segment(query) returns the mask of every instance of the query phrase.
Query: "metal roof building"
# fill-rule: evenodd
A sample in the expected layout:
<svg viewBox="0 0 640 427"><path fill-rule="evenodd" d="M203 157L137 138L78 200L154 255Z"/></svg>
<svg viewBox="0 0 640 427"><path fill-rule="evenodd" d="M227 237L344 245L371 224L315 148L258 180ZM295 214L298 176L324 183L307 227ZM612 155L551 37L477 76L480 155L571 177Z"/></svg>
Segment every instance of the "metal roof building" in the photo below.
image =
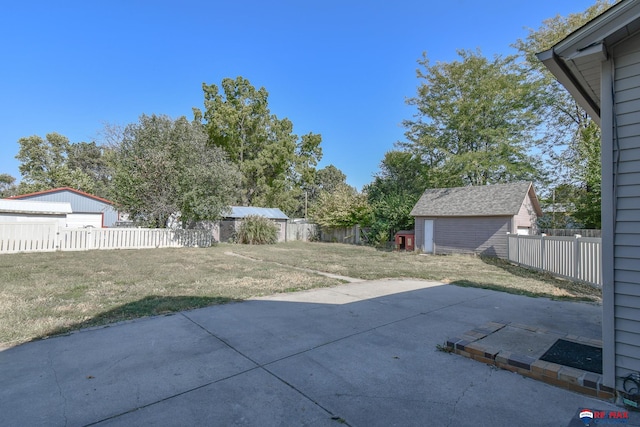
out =
<svg viewBox="0 0 640 427"><path fill-rule="evenodd" d="M100 216L98 219L99 226L106 227L114 226L118 218L118 214L111 201L68 187L62 187L49 190L10 197L11 200L24 200L54 202L65 202L70 204L73 212L73 216L84 218Z"/></svg>

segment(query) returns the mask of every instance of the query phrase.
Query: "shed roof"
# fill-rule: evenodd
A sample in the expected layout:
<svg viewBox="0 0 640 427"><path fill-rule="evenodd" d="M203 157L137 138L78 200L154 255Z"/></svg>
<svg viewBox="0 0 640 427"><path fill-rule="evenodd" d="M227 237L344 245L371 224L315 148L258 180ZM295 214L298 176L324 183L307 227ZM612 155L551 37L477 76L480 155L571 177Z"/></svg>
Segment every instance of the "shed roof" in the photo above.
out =
<svg viewBox="0 0 640 427"><path fill-rule="evenodd" d="M453 216L512 216L517 214L527 194L531 195L533 206L537 213L541 215L540 208L531 182L518 182L507 184L498 184L483 186L474 186L434 189L427 189L418 201L411 212L411 216L432 216L436 217Z"/></svg>
<svg viewBox="0 0 640 427"><path fill-rule="evenodd" d="M72 213L71 203L67 202L56 202L34 201L20 200L4 199L0 199L0 212L14 213L43 214L67 214Z"/></svg>
<svg viewBox="0 0 640 427"><path fill-rule="evenodd" d="M231 218L244 218L251 215L255 215L265 217L271 219L288 219L288 216L283 213L280 209L276 208L248 207L236 206L231 206L231 213L224 217Z"/></svg>
<svg viewBox="0 0 640 427"><path fill-rule="evenodd" d="M600 84L601 64L608 56L610 47L640 30L640 0L623 0L589 22L546 51L538 53L537 56L559 81L571 94L579 105L585 109L596 123L600 124L601 90Z"/></svg>
<svg viewBox="0 0 640 427"><path fill-rule="evenodd" d="M37 192L18 195L9 197L12 199L28 199L39 195L55 193L60 192L70 192L81 196L86 197L102 202L106 204L113 205L113 202L109 200L69 187L61 187Z"/></svg>

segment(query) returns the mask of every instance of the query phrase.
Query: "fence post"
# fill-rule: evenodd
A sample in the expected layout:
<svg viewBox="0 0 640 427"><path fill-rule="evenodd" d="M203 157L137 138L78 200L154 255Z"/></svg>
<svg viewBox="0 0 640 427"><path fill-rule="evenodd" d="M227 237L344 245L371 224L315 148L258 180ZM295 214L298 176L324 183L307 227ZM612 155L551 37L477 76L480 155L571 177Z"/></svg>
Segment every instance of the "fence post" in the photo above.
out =
<svg viewBox="0 0 640 427"><path fill-rule="evenodd" d="M580 261L580 238L583 237L579 234L575 234L574 237L575 237L574 248L574 268L573 277L579 281L581 276L580 271L581 264Z"/></svg>
<svg viewBox="0 0 640 427"><path fill-rule="evenodd" d="M546 256L545 255L545 239L546 235L542 233L540 241L541 243L541 267L543 271L546 270L545 261Z"/></svg>
<svg viewBox="0 0 640 427"><path fill-rule="evenodd" d="M54 247L55 250L61 250L60 230L60 225L58 222L55 227Z"/></svg>

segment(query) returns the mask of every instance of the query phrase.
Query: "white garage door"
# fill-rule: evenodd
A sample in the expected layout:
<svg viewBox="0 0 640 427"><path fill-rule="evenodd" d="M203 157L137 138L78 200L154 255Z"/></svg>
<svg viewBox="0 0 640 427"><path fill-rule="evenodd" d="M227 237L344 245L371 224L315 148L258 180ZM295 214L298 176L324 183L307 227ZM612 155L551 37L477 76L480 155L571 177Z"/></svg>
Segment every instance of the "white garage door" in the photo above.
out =
<svg viewBox="0 0 640 427"><path fill-rule="evenodd" d="M74 213L70 214L67 214L67 228L84 228L86 227L101 228L103 223L103 213Z"/></svg>

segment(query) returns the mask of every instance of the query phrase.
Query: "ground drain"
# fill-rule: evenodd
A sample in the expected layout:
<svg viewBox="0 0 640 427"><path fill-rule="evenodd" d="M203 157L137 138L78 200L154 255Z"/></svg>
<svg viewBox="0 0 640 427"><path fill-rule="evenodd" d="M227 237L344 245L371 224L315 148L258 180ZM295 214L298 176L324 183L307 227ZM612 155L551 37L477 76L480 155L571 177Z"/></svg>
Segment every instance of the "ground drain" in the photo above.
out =
<svg viewBox="0 0 640 427"><path fill-rule="evenodd" d="M602 374L602 349L600 348L562 339L558 339L540 359L541 360L582 370L593 372L598 374Z"/></svg>

